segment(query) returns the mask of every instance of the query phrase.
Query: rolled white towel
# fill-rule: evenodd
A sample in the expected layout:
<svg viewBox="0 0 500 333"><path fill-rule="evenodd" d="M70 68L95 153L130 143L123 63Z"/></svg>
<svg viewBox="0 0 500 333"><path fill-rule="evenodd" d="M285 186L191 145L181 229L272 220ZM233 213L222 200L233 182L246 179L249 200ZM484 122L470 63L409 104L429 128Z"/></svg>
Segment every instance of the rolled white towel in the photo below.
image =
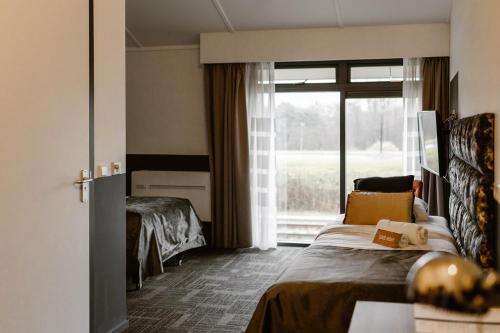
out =
<svg viewBox="0 0 500 333"><path fill-rule="evenodd" d="M417 225L413 223L391 221L386 219L381 219L377 224L376 228L390 231L400 233L407 236L410 243L417 245L422 245L427 243L428 235L427 229L421 226Z"/></svg>
<svg viewBox="0 0 500 333"><path fill-rule="evenodd" d="M406 234L402 234L402 235L399 242L399 246L400 248L404 248L408 246L410 242L409 238Z"/></svg>

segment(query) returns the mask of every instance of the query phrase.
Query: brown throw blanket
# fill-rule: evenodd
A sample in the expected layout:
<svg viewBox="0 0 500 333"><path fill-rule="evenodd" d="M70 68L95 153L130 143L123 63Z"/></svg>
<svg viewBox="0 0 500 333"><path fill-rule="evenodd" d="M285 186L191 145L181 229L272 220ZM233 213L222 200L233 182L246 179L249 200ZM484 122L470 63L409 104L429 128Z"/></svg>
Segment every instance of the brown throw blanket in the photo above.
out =
<svg viewBox="0 0 500 333"><path fill-rule="evenodd" d="M162 197L128 197L127 202L127 274L130 281L140 288L145 277L163 273L163 263L170 258L186 250L206 245L200 221L189 200L180 198Z"/></svg>
<svg viewBox="0 0 500 333"><path fill-rule="evenodd" d="M398 302L406 302L405 293L405 279L410 268L425 251L401 251L369 250L317 245L314 244L304 250L284 273L277 282L267 290L260 300L247 329L247 333L266 332L347 332L356 300Z"/></svg>

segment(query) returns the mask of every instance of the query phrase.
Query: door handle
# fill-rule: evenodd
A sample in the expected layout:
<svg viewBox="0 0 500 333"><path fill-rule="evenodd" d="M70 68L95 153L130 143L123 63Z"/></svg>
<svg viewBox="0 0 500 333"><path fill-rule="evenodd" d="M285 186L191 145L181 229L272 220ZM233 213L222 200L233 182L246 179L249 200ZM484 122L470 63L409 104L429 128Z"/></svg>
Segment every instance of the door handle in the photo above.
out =
<svg viewBox="0 0 500 333"><path fill-rule="evenodd" d="M75 181L74 184L77 185L81 185L83 184L92 182L95 179L91 178L83 178L83 179Z"/></svg>
<svg viewBox="0 0 500 333"><path fill-rule="evenodd" d="M75 185L80 185L81 193L81 197L80 199L82 203L88 203L89 201L89 184L94 180L91 176L91 174L89 170L82 170L81 173L81 179L74 182Z"/></svg>

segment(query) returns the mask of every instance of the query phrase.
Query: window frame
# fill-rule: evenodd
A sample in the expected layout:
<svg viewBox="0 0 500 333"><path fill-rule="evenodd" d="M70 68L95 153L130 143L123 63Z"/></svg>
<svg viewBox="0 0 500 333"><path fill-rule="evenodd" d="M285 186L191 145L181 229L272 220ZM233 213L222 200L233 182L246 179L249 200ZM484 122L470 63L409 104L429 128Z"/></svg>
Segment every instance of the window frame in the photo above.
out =
<svg viewBox="0 0 500 333"><path fill-rule="evenodd" d="M345 142L346 136L345 125L346 99L361 98L402 98L402 82L351 82L350 74L352 67L397 66L403 66L403 61L402 57L397 59L346 60L342 61L321 61L299 62L279 62L275 63L275 69L312 68L335 68L336 83L308 83L286 84L275 84L275 93L304 92L340 92L340 192L340 208L340 214L345 213L346 183L346 147Z"/></svg>

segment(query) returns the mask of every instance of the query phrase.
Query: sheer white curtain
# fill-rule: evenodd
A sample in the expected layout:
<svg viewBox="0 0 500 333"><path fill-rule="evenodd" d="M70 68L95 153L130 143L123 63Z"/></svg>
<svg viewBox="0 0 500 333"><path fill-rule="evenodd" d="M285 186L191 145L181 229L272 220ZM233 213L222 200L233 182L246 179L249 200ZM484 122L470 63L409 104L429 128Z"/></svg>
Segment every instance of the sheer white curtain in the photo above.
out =
<svg viewBox="0 0 500 333"><path fill-rule="evenodd" d="M276 193L275 170L275 156L274 97L275 93L274 86L274 63L253 63L246 65L246 90L248 125L250 152L250 176L251 198L252 228L252 238L253 246L263 250L276 247Z"/></svg>
<svg viewBox="0 0 500 333"><path fill-rule="evenodd" d="M419 180L421 176L419 157L418 128L417 119L417 111L422 111L422 68L423 62L422 58L410 58L403 61L403 95L404 115L403 158L403 170L406 175L414 175Z"/></svg>

